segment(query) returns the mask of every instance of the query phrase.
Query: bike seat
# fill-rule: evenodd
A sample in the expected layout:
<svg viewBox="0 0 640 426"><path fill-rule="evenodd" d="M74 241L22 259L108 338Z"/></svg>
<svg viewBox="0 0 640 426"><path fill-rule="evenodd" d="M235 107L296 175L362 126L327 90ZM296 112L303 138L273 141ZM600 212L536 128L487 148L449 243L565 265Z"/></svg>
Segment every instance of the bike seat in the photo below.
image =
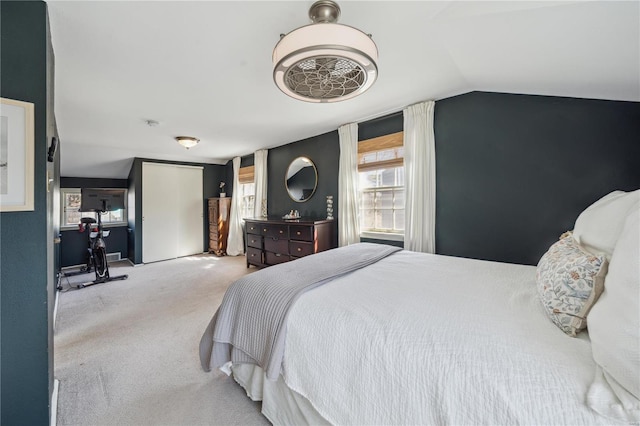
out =
<svg viewBox="0 0 640 426"><path fill-rule="evenodd" d="M81 219L81 223L88 224L96 223L96 220L90 217L82 217Z"/></svg>

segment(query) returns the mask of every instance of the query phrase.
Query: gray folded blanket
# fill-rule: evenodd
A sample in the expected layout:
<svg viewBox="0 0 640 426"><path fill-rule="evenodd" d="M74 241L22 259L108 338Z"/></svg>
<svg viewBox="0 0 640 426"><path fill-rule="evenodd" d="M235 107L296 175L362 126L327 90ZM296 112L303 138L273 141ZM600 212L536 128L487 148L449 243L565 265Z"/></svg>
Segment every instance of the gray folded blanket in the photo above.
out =
<svg viewBox="0 0 640 426"><path fill-rule="evenodd" d="M228 362L256 364L264 370L268 379L277 380L281 370L286 332L286 319L291 308L300 295L307 291L331 281L335 278L374 263L402 249L386 245L367 243L360 243L323 252L254 272L236 281L228 288L221 305L210 322L200 342L200 357L202 366L205 371L222 366Z"/></svg>

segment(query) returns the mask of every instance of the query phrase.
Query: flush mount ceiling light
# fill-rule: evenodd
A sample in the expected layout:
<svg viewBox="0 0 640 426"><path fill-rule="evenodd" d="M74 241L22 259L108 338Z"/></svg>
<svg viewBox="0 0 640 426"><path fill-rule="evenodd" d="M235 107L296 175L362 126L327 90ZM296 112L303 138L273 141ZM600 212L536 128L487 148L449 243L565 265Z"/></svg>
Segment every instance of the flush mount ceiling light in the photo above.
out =
<svg viewBox="0 0 640 426"><path fill-rule="evenodd" d="M188 149L198 144L200 140L198 138L186 136L177 136L179 137L175 137L176 141L181 145Z"/></svg>
<svg viewBox="0 0 640 426"><path fill-rule="evenodd" d="M376 80L378 72L376 62L378 58L378 48L369 35L355 28L337 23L340 13L338 4L330 0L316 1L309 9L309 17L313 23L296 29L281 37L273 52L273 77L278 88L293 98L310 102L334 102L346 100L359 95L371 87Z"/></svg>

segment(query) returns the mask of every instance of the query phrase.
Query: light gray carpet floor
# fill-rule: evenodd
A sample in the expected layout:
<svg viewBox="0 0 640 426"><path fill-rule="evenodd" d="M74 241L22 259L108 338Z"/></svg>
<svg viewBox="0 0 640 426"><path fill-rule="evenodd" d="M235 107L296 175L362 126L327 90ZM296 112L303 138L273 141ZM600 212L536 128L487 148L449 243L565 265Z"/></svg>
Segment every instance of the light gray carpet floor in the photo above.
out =
<svg viewBox="0 0 640 426"><path fill-rule="evenodd" d="M121 261L110 266L111 275L129 274L128 280L105 283L78 290L70 286L94 278L92 273L62 279L63 290L60 294L55 331L55 377L60 381L57 423L61 425L254 425L270 424L260 413L260 404L251 401L240 386L231 378L216 370L206 374L201 368L198 353L199 339L219 304L228 285L247 272L244 257L217 257L210 255L199 255L135 267Z"/></svg>

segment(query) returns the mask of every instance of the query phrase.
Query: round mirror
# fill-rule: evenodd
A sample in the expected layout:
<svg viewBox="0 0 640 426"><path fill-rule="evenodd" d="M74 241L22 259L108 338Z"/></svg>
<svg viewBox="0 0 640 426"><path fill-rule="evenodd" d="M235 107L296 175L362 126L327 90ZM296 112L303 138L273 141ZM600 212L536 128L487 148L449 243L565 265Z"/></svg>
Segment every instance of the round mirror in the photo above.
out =
<svg viewBox="0 0 640 426"><path fill-rule="evenodd" d="M305 157L298 157L292 161L287 170L285 178L285 185L290 198L297 202L304 202L310 199L315 191L317 186L317 170L313 162L309 159Z"/></svg>

